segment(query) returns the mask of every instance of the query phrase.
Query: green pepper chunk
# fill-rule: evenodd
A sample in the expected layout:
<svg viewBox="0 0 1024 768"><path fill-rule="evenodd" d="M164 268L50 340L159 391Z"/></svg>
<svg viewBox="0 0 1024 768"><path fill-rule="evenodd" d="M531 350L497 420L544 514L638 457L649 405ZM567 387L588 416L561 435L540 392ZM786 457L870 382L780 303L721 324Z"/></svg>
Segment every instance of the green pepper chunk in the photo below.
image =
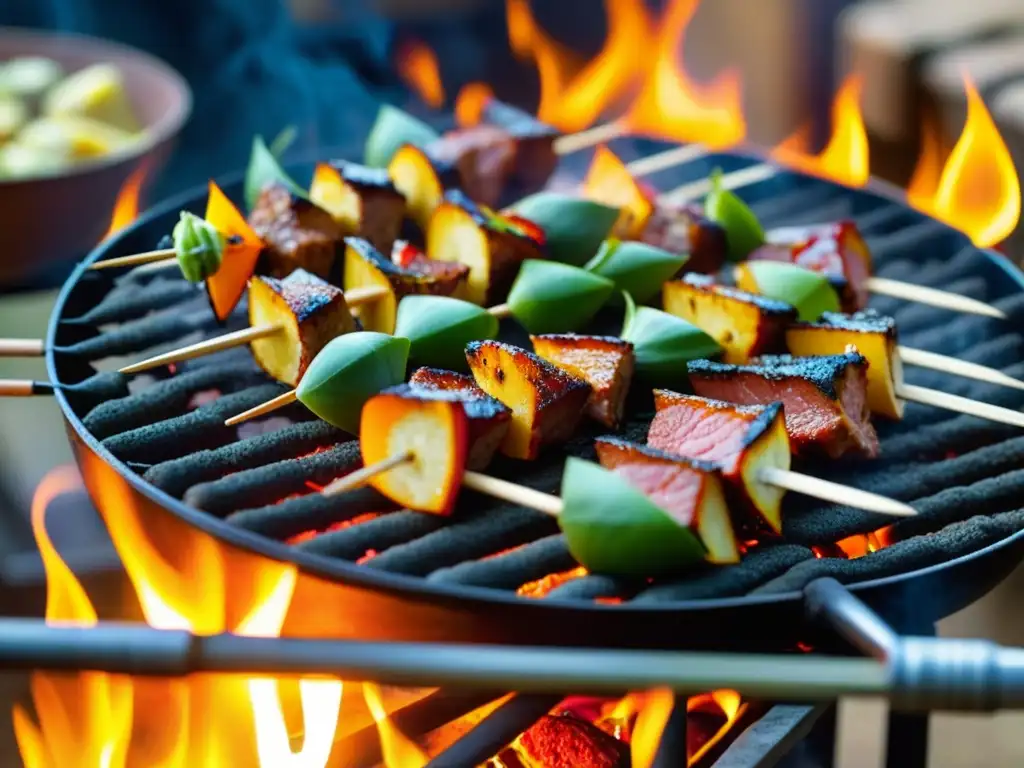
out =
<svg viewBox="0 0 1024 768"><path fill-rule="evenodd" d="M592 572L616 576L641 578L679 572L704 561L706 549L695 532L678 524L671 516L622 478L594 463L571 457L566 461L560 494L564 505L558 520L570 552L579 563Z"/></svg>
<svg viewBox="0 0 1024 768"><path fill-rule="evenodd" d="M637 307L629 295L625 293L626 310L624 322L620 337L634 345L636 374L653 386L673 386L686 379L688 361L716 356L722 353L722 348L713 338L697 327L680 318L660 310L648 307Z"/></svg>
<svg viewBox="0 0 1024 768"><path fill-rule="evenodd" d="M182 211L179 219L172 231L175 255L182 273L186 280L193 283L200 283L215 274L221 265L225 243L223 235L206 220L190 212Z"/></svg>
<svg viewBox="0 0 1024 768"><path fill-rule="evenodd" d="M530 333L537 334L575 331L584 326L605 303L614 289L614 283L610 280L577 267L545 260L529 259L524 261L509 293L507 302L512 314Z"/></svg>
<svg viewBox="0 0 1024 768"><path fill-rule="evenodd" d="M440 367L464 372L468 367L464 350L467 343L476 340L488 340L496 337L499 329L499 320L485 309L469 302L445 296L415 295L403 298L399 304L394 335L406 338L410 343L409 357L414 365Z"/></svg>
<svg viewBox="0 0 1024 768"><path fill-rule="evenodd" d="M268 147L262 137L255 136L253 143L244 183L244 194L247 207L251 210L254 206L260 194L266 186L275 183L283 185L294 195L304 199L308 199L308 193L293 179L285 172L278 159Z"/></svg>
<svg viewBox="0 0 1024 768"><path fill-rule="evenodd" d="M364 165L377 168L386 168L397 151L403 144L410 144L424 150L433 142L440 138L440 134L426 123L407 113L390 105L384 104L380 109L374 124L369 133L364 150Z"/></svg>
<svg viewBox="0 0 1024 768"><path fill-rule="evenodd" d="M386 388L401 383L404 379L410 344L407 339L374 332L355 332L342 335L329 342L310 363L296 390L298 400L317 416L353 435L358 435L362 406L373 396Z"/></svg>
<svg viewBox="0 0 1024 768"><path fill-rule="evenodd" d="M645 243L633 241L621 242L615 239L609 239L603 242L597 254L585 265L584 269L612 280L618 289L627 293L637 302L644 303L660 293L664 282L674 277L690 258L688 254L678 255Z"/></svg>
<svg viewBox="0 0 1024 768"><path fill-rule="evenodd" d="M592 258L602 243L609 235L620 214L620 209L582 198L553 192L541 192L524 198L511 207L510 212L538 225L544 232L548 254L551 259L580 267Z"/></svg>
<svg viewBox="0 0 1024 768"><path fill-rule="evenodd" d="M840 312L840 299L828 276L791 263L766 261L752 261L738 265L736 275L738 287L743 290L786 302L798 309L798 320L812 322L818 319L823 312Z"/></svg>
<svg viewBox="0 0 1024 768"><path fill-rule="evenodd" d="M736 195L722 186L722 169L716 169L711 173L712 190L705 199L705 215L724 229L727 241L729 259L733 261L742 261L754 250L766 243L764 230L753 211Z"/></svg>

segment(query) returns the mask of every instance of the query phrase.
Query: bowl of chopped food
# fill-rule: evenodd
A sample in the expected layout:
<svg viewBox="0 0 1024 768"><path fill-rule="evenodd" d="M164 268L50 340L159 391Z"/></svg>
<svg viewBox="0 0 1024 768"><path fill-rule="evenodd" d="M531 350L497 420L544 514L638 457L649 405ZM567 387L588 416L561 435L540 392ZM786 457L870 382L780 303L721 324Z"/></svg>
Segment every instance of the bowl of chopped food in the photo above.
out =
<svg viewBox="0 0 1024 768"><path fill-rule="evenodd" d="M186 81L168 65L145 53L119 44L77 35L0 27L0 285L29 284L84 256L108 232L119 193L133 175L152 177L168 157L174 140L191 112L192 97Z"/></svg>

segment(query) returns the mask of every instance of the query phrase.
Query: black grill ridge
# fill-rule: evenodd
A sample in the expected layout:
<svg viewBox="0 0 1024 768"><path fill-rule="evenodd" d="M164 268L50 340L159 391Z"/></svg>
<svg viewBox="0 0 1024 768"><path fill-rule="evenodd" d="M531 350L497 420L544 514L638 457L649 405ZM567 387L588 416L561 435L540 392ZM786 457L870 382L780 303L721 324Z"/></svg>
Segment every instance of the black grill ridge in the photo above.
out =
<svg viewBox="0 0 1024 768"><path fill-rule="evenodd" d="M349 435L318 421L298 405L280 413L293 421L277 430L239 440L235 429L223 427L224 418L285 391L260 373L244 349L181 364L176 375L145 382L102 371L63 387L85 426L109 450L160 489L240 528L282 541L377 511L373 518L300 540L293 546L318 555L352 561L365 559L365 567L423 577L432 582L514 590L527 582L576 567L551 519L466 491L452 520L400 510L370 488L330 499L314 492L307 482L322 484L359 466L358 446ZM879 423L884 458L807 466L806 470L915 503L921 515L891 525L892 545L858 559L818 558L811 548L888 525L893 519L789 496L786 503L785 542L764 542L735 567L702 569L665 584L630 583L590 574L556 586L546 598L579 600L612 597L644 604L789 591L827 574L847 583L902 572L971 552L1024 528L1024 434L1014 428L909 403L903 422ZM901 344L950 354L1024 377L1024 337L1017 331L1024 316L1024 296L1012 279L957 233L904 207L828 184L783 174L742 193L769 226L802 224L842 217L855 217L873 250L877 274L989 300L1009 314L1009 321L950 313L879 296L871 305L897 319ZM96 365L113 356L144 357L162 346L245 326L244 301L224 326L215 321L203 295L170 270L134 272L115 283L97 273L85 275L75 290L96 298L84 313L62 321L57 354ZM1013 408L1024 407L1024 392L908 367L907 381ZM547 491L557 490L562 462L550 455L528 466L500 459L489 471ZM593 457L592 438L602 431L590 427L566 447L574 455ZM642 441L650 415L642 405L623 433ZM197 392L216 389L221 397L189 412L187 406ZM697 163L683 173L688 180L707 173L708 165Z"/></svg>

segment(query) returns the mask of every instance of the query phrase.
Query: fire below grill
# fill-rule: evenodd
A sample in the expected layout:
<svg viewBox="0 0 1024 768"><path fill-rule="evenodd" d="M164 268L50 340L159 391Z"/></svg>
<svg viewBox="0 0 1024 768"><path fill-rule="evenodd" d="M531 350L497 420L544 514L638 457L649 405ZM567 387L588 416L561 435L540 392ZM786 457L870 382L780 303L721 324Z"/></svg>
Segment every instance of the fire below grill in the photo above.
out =
<svg viewBox="0 0 1024 768"><path fill-rule="evenodd" d="M228 429L223 420L284 391L258 370L244 349L181 364L161 377L128 378L109 370L116 362L220 332L204 298L171 270L132 273L113 285L104 273L85 273L65 294L52 328L54 374L72 411L105 451L142 477L146 484L239 531L288 544L298 561L319 574L338 575L337 563L358 563L361 573L407 577L387 585L414 585L421 594L489 600L514 595L579 606L613 602L636 608L668 609L682 601L789 593L824 575L852 583L903 574L974 552L1024 528L1019 499L1024 485L1024 437L1015 429L910 403L901 423L879 424L884 456L876 461L845 460L809 468L816 474L914 503L920 515L899 522L844 507L787 497L783 541L755 543L740 565L697 571L670 581L634 583L586 573L576 566L554 524L544 515L465 492L452 519L397 510L373 489L327 498L317 488L359 466L358 446L351 438L294 405L266 423ZM902 343L943 353L1024 376L1024 339L1018 331L1024 300L1013 270L997 255L974 249L963 235L885 197L785 172L743 192L769 227L853 217L873 248L878 275L942 288L993 303L1009 315L1009 321L951 314L929 307L876 298L872 306L897 318ZM911 367L907 381L1013 408L1024 406L1023 393ZM491 473L549 492L558 486L564 455L559 450L528 464L496 461ZM104 249L110 256L149 248L167 230L181 201L174 201ZM715 156L678 170L671 181L682 182L701 177L717 164L732 170L750 161L734 156ZM624 434L641 439L652 412L639 396ZM566 448L568 454L592 459L592 432L582 431ZM934 600L933 619L958 607L967 599L954 591ZM229 331L245 326L244 306L228 322ZM247 544L260 540L244 534L232 541Z"/></svg>

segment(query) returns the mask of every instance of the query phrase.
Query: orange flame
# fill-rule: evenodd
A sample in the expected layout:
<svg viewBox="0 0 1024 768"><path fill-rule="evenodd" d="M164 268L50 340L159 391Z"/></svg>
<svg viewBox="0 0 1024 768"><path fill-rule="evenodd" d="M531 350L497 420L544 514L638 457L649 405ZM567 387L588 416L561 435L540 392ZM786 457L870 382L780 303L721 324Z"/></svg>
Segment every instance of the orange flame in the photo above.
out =
<svg viewBox="0 0 1024 768"><path fill-rule="evenodd" d="M824 150L816 156L807 155L804 151L806 144L806 132L802 129L776 147L770 154L771 158L786 166L802 172L830 179L854 188L866 185L870 175L869 149L867 135L860 108L860 96L863 84L862 78L851 74L841 85L835 97L832 108L832 135Z"/></svg>
<svg viewBox="0 0 1024 768"><path fill-rule="evenodd" d="M688 712L710 705L720 710L727 720L712 737L702 744L694 754L690 755L688 761L690 765L698 762L726 735L744 711L745 706L739 693L729 689L723 689L691 698L687 702L687 708Z"/></svg>
<svg viewBox="0 0 1024 768"><path fill-rule="evenodd" d="M138 217L141 191L149 170L149 162L143 161L129 176L120 189L116 199L110 225L102 239L107 239L128 226Z"/></svg>
<svg viewBox="0 0 1024 768"><path fill-rule="evenodd" d="M1016 229L1021 210L1020 182L1010 153L972 80L964 73L967 107L965 125L944 166L932 194L929 189L937 164L938 150L924 151L908 193L908 202L914 207L964 232L978 247L989 247L999 244Z"/></svg>
<svg viewBox="0 0 1024 768"><path fill-rule="evenodd" d="M138 765L181 768L253 765L262 768L323 768L329 760L341 706L342 682L331 680L283 680L204 673L181 681L138 680L96 672L76 675L34 674L31 691L38 725L19 707L12 712L19 748L27 768L55 768L72 765L88 768L126 768ZM244 573L244 584L237 583L219 545L207 537L194 539L181 563L169 564L153 546L153 532L142 528L124 486L100 476L91 486L149 625L207 634L225 631L264 636L279 636L297 583L295 567L261 560L257 571ZM43 479L33 503L32 525L48 576L47 620L94 624L97 613L82 587L52 545L44 525L47 503L78 480L72 469L64 468ZM295 700L301 713L304 737L300 751L294 751L283 701ZM297 696L283 697L279 689L287 683L297 688ZM228 580L233 582L232 601L226 601Z"/></svg>
<svg viewBox="0 0 1024 768"><path fill-rule="evenodd" d="M584 196L621 209L620 217L614 229L616 235L625 239L632 239L639 236L653 210L653 204L637 183L624 163L610 150L602 145L597 149L582 188Z"/></svg>
<svg viewBox="0 0 1024 768"><path fill-rule="evenodd" d="M481 122L484 108L494 95L492 90L487 84L480 82L473 82L462 87L457 95L454 110L457 124L462 127L468 127L476 125Z"/></svg>
<svg viewBox="0 0 1024 768"><path fill-rule="evenodd" d="M363 689L365 702L373 717L378 729L385 768L423 768L429 761L429 757L413 742L406 737L390 720L386 713L380 688L373 683L363 683Z"/></svg>
<svg viewBox="0 0 1024 768"><path fill-rule="evenodd" d="M415 40L409 40L398 48L396 67L400 76L407 85L420 96L422 100L432 108L439 108L445 103L445 93L440 74L437 58L433 51L423 43Z"/></svg>
<svg viewBox="0 0 1024 768"><path fill-rule="evenodd" d="M671 715L675 701L675 694L670 689L655 689L645 695L643 703L638 713L631 737L631 749L632 767L637 768L648 768L653 764L663 732Z"/></svg>
<svg viewBox="0 0 1024 768"><path fill-rule="evenodd" d="M699 84L688 78L683 63L683 41L687 29L699 6L699 0L674 0L665 13L654 41L643 40L632 54L643 59L639 51L649 48L654 52L654 65L642 89L626 115L625 122L630 129L655 137L686 142L700 142L712 149L723 149L741 142L747 133L742 106L742 87L738 70L729 70L722 73L710 84Z"/></svg>

